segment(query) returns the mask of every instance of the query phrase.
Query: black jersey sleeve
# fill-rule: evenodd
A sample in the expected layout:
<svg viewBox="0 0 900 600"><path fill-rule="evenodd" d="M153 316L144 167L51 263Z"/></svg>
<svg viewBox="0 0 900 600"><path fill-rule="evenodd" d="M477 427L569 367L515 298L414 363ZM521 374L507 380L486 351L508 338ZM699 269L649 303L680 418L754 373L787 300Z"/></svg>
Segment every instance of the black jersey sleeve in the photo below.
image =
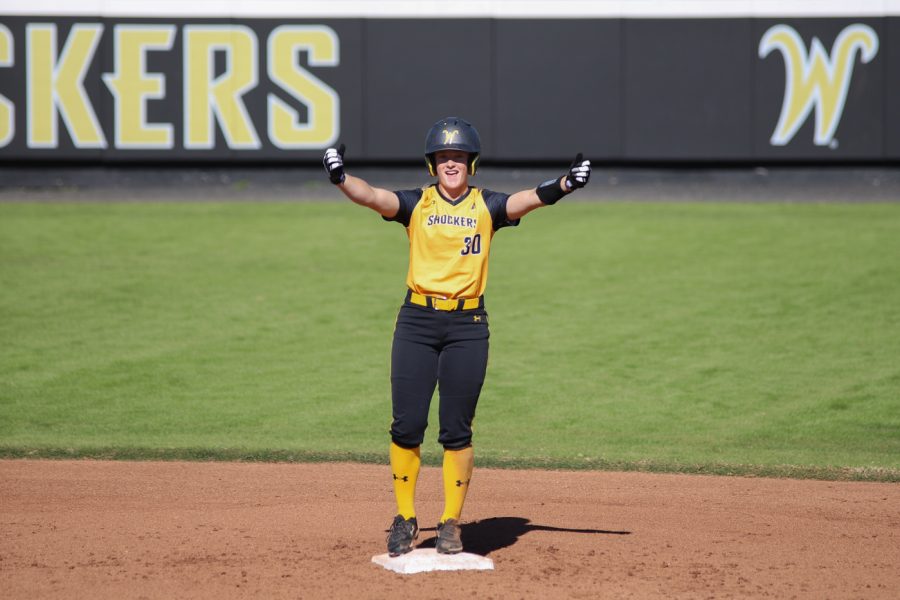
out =
<svg viewBox="0 0 900 600"><path fill-rule="evenodd" d="M494 231L498 230L503 227L512 226L518 226L521 219L509 220L507 212L507 202L509 198L509 194L494 192L486 189L482 191L482 195L491 215Z"/></svg>
<svg viewBox="0 0 900 600"><path fill-rule="evenodd" d="M413 210L423 195L423 189L415 189L413 190L405 190L393 192L398 196L400 203L400 207L397 214L392 217L381 217L386 221L396 221L408 228Z"/></svg>

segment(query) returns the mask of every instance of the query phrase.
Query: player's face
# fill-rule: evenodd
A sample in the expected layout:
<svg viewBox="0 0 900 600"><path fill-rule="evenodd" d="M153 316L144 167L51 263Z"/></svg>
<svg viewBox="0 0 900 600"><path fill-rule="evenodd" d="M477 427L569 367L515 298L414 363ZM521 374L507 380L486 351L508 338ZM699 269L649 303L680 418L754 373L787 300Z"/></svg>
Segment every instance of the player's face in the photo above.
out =
<svg viewBox="0 0 900 600"><path fill-rule="evenodd" d="M443 150L435 153L435 160L438 179L440 185L449 191L455 191L467 186L467 169L468 153L456 150Z"/></svg>

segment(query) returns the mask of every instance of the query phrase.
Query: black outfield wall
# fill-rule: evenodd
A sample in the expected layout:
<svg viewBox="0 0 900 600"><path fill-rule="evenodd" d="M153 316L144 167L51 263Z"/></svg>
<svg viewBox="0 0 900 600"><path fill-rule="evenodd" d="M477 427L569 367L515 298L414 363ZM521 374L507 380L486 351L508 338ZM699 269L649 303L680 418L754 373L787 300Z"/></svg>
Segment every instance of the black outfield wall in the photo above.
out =
<svg viewBox="0 0 900 600"><path fill-rule="evenodd" d="M473 122L482 134L485 161L569 160L578 150L599 161L895 161L900 158L900 17L833 18L563 19L178 19L0 16L0 161L318 161L324 148L343 141L354 160L420 161L426 129L441 116L459 115Z"/></svg>

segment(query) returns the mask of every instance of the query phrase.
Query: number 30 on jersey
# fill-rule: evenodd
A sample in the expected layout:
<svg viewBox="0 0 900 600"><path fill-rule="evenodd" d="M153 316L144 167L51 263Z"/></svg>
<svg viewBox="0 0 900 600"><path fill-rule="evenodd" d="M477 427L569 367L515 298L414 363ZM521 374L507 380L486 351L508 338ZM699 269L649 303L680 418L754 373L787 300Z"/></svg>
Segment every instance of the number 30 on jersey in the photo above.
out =
<svg viewBox="0 0 900 600"><path fill-rule="evenodd" d="M481 234L475 234L473 237L464 237L464 247L461 251L461 255L465 256L471 254L473 255L481 253Z"/></svg>

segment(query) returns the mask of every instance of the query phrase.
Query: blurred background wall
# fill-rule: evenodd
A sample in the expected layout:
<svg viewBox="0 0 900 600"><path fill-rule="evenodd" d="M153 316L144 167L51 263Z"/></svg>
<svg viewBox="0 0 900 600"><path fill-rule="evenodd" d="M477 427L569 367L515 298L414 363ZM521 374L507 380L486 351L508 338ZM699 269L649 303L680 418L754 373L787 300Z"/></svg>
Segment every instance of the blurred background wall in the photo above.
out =
<svg viewBox="0 0 900 600"><path fill-rule="evenodd" d="M900 157L900 2L752 2L708 0L701 2L462 2L452 8L429 2L302 2L20 2L0 2L0 162L68 161L93 164L153 162L319 163L323 149L343 141L356 161L420 162L425 131L438 118L454 114L473 122L482 134L484 161L520 163L569 160L576 150L607 162L891 163Z"/></svg>

